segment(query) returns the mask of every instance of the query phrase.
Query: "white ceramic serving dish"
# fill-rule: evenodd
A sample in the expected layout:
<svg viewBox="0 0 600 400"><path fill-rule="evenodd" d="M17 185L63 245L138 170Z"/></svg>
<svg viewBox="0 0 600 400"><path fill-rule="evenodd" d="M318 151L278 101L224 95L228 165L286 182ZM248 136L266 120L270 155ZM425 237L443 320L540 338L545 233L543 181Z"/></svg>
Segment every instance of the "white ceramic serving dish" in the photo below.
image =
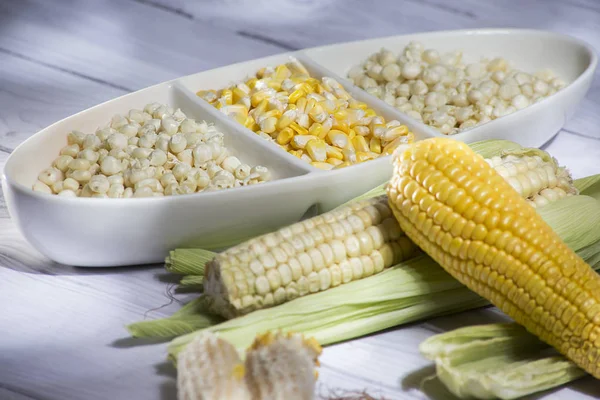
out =
<svg viewBox="0 0 600 400"><path fill-rule="evenodd" d="M478 55L501 54L527 68L550 66L570 84L554 96L526 109L455 136L459 140L470 142L490 138L503 138L534 146L541 144L555 134L587 91L597 60L590 48L575 39L544 32L508 30L480 30L420 34L335 45L258 59L192 75L144 89L91 108L51 125L31 137L15 149L5 165L2 183L9 211L27 240L42 253L56 262L78 266L120 266L162 262L169 251L177 247L221 248L223 244L234 243L251 235L257 235L297 221L310 210L327 211L387 180L391 173L389 156L340 170L321 171L285 152L229 119L195 95L199 89L219 88L254 74L260 67L286 62L291 55L303 62L315 77L331 76L337 79L358 99L364 101L387 119L397 119L408 125L418 139L441 135L432 129L408 117L349 83L343 77L348 69L381 47L397 49L412 40L422 41L426 46L452 50L457 42L465 51ZM189 117L214 123L226 134L226 145L247 163L267 165L276 179L268 183L226 190L173 197L129 199L67 198L33 192L30 188L39 172L48 167L65 144L67 132L77 129L89 134L107 123L114 114L125 112L155 101L181 108ZM550 46L552 51L533 51L540 46ZM536 59L528 62L527 51Z"/></svg>

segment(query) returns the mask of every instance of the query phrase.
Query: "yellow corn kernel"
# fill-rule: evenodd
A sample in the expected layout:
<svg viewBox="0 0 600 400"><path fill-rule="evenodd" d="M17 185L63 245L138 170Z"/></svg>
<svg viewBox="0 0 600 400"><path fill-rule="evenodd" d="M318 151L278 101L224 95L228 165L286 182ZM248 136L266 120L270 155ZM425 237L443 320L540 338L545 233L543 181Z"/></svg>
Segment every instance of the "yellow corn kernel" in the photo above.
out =
<svg viewBox="0 0 600 400"><path fill-rule="evenodd" d="M304 91L307 95L313 93L314 93L314 91L313 87L305 82L301 84L301 86Z"/></svg>
<svg viewBox="0 0 600 400"><path fill-rule="evenodd" d="M348 103L349 108L354 109L368 110L368 105L365 103L352 98L348 100L349 105Z"/></svg>
<svg viewBox="0 0 600 400"><path fill-rule="evenodd" d="M319 139L315 136L311 135L295 135L292 139L291 144L293 148L298 149L305 149L306 146L309 141L315 139Z"/></svg>
<svg viewBox="0 0 600 400"><path fill-rule="evenodd" d="M329 158L325 161L328 163L334 166L336 166L341 164L344 162L340 159L334 158Z"/></svg>
<svg viewBox="0 0 600 400"><path fill-rule="evenodd" d="M336 107L335 103L330 100L327 100L327 99L321 102L320 103L320 104L325 112L329 114L331 114L335 112L336 111Z"/></svg>
<svg viewBox="0 0 600 400"><path fill-rule="evenodd" d="M353 129L349 129L348 134L349 139L352 140L356 137L356 133Z"/></svg>
<svg viewBox="0 0 600 400"><path fill-rule="evenodd" d="M330 159L334 159L343 160L344 156L341 150L335 147L329 145L326 146L327 155Z"/></svg>
<svg viewBox="0 0 600 400"><path fill-rule="evenodd" d="M365 117L375 117L377 115L375 111L373 109L367 108L365 111Z"/></svg>
<svg viewBox="0 0 600 400"><path fill-rule="evenodd" d="M348 162L352 164L358 163L357 162L357 157L356 152L352 149L346 148L342 150L342 152L344 156L344 161Z"/></svg>
<svg viewBox="0 0 600 400"><path fill-rule="evenodd" d="M299 135L306 135L308 134L308 130L302 127L295 122L293 122L288 126L293 130Z"/></svg>
<svg viewBox="0 0 600 400"><path fill-rule="evenodd" d="M263 119L262 119L260 123L258 124L261 130L266 133L270 134L275 132L276 129L277 119L276 117L268 117Z"/></svg>
<svg viewBox="0 0 600 400"><path fill-rule="evenodd" d="M294 136L294 132L292 129L285 127L287 128L282 129L277 136L276 140L278 144L282 145L286 145L290 143Z"/></svg>
<svg viewBox="0 0 600 400"><path fill-rule="evenodd" d="M281 146L282 149L288 152L292 150L293 152L293 148L288 144L286 144Z"/></svg>
<svg viewBox="0 0 600 400"><path fill-rule="evenodd" d="M222 112L230 118L234 119L237 122L241 124L245 124L249 115L248 114L248 110L245 106L238 104L230 105L221 107L220 110Z"/></svg>
<svg viewBox="0 0 600 400"><path fill-rule="evenodd" d="M297 114L296 110L292 110L288 109L281 116L277 124L277 130L281 130L287 127L293 122L294 122L297 116Z"/></svg>
<svg viewBox="0 0 600 400"><path fill-rule="evenodd" d="M356 154L357 162L362 162L373 159L377 158L379 156L378 154L368 151L366 152L357 152Z"/></svg>
<svg viewBox="0 0 600 400"><path fill-rule="evenodd" d="M321 139L323 139L324 138L326 134L323 134L323 126L319 123L316 123L316 122L312 124L308 130L308 134L316 136Z"/></svg>
<svg viewBox="0 0 600 400"><path fill-rule="evenodd" d="M248 93L245 92L241 89L237 87L235 87L232 91L232 98L233 104L237 104L240 100L248 96Z"/></svg>
<svg viewBox="0 0 600 400"><path fill-rule="evenodd" d="M289 68L293 75L309 75L308 71L301 62L296 59L294 59L285 64Z"/></svg>
<svg viewBox="0 0 600 400"><path fill-rule="evenodd" d="M600 277L588 264L563 242L561 238L508 182L466 144L449 138L435 138L421 141L409 146L394 157L394 172L387 189L390 206L403 231L452 276L473 291L487 299L521 325L595 377L600 379Z"/></svg>
<svg viewBox="0 0 600 400"><path fill-rule="evenodd" d="M372 137L370 140L369 145L370 151L380 154L382 151L380 138Z"/></svg>
<svg viewBox="0 0 600 400"><path fill-rule="evenodd" d="M355 125L352 129L354 130L357 135L364 136L366 137L371 135L371 131L370 130L367 126L363 126Z"/></svg>
<svg viewBox="0 0 600 400"><path fill-rule="evenodd" d="M408 127L404 125L399 125L401 126L396 126L386 129L381 138L383 141L388 142L393 140L401 136L404 136L408 134Z"/></svg>
<svg viewBox="0 0 600 400"><path fill-rule="evenodd" d="M231 90L227 89L225 90L223 90L221 94L221 97L226 105L232 105L233 103L233 94Z"/></svg>
<svg viewBox="0 0 600 400"><path fill-rule="evenodd" d="M369 152L370 150L369 146L367 142L363 136L356 136L352 138L351 139L352 143L354 147L357 152Z"/></svg>
<svg viewBox="0 0 600 400"><path fill-rule="evenodd" d="M310 163L312 162L312 158L307 154L303 154L300 159L305 162Z"/></svg>
<svg viewBox="0 0 600 400"><path fill-rule="evenodd" d="M345 132L347 135L350 131L350 129L347 123L341 120L336 120L335 117L332 121L332 127L333 129Z"/></svg>
<svg viewBox="0 0 600 400"><path fill-rule="evenodd" d="M253 130L254 126L257 126L253 117L249 115L246 118L246 119L243 124L246 128Z"/></svg>
<svg viewBox="0 0 600 400"><path fill-rule="evenodd" d="M323 162L327 159L326 144L323 140L319 139L310 140L306 143L305 150L310 157L311 157L313 161L319 162Z"/></svg>
<svg viewBox="0 0 600 400"><path fill-rule="evenodd" d="M334 165L324 162L318 162L314 161L310 163L310 164L315 167L324 170L330 170L334 168Z"/></svg>
<svg viewBox="0 0 600 400"><path fill-rule="evenodd" d="M339 169L347 167L352 165L353 164L347 161L344 162L335 166L335 169Z"/></svg>
<svg viewBox="0 0 600 400"><path fill-rule="evenodd" d="M255 117L255 119L259 116L267 112L267 109L269 102L267 99L263 99L260 103L258 103L252 111Z"/></svg>
<svg viewBox="0 0 600 400"><path fill-rule="evenodd" d="M306 85L307 84L310 85L313 89L320 85L320 81L319 80L315 78L310 77L305 80Z"/></svg>
<svg viewBox="0 0 600 400"><path fill-rule="evenodd" d="M335 112L333 115L336 120L341 121L346 121L348 117L348 112L345 110L342 110Z"/></svg>
<svg viewBox="0 0 600 400"><path fill-rule="evenodd" d="M253 77L249 79L244 83L251 89L254 89L255 86L258 81L259 80L255 77Z"/></svg>
<svg viewBox="0 0 600 400"><path fill-rule="evenodd" d="M306 97L303 96L296 101L296 105L298 108L298 112L302 114L304 114L306 109L307 101Z"/></svg>
<svg viewBox="0 0 600 400"><path fill-rule="evenodd" d="M383 149L382 154L388 155L393 153L396 148L400 145L403 144L407 144L412 142L409 138L408 136L402 136L397 138L391 142L385 145Z"/></svg>
<svg viewBox="0 0 600 400"><path fill-rule="evenodd" d="M326 138L328 142L328 143L341 149L346 148L344 147L348 146L349 140L348 136L343 132L338 130L333 129L328 132Z"/></svg>
<svg viewBox="0 0 600 400"><path fill-rule="evenodd" d="M281 112L277 109L271 109L271 110L264 112L266 113L261 114L261 118L266 118L273 117L277 119L280 119L282 116Z"/></svg>
<svg viewBox="0 0 600 400"><path fill-rule="evenodd" d="M288 99L289 103L294 104L300 99L304 97L306 95L305 91L302 88L294 90L291 94L290 94Z"/></svg>
<svg viewBox="0 0 600 400"><path fill-rule="evenodd" d="M214 103L218 98L217 94L215 90L201 90L196 93L196 95L200 97L204 100L210 103Z"/></svg>
<svg viewBox="0 0 600 400"><path fill-rule="evenodd" d="M274 75L275 79L281 80L281 81L290 77L291 77L292 73L288 67L284 64L281 64L275 68L275 73Z"/></svg>
<svg viewBox="0 0 600 400"><path fill-rule="evenodd" d="M303 151L301 150L289 150L288 153L298 158L301 158Z"/></svg>
<svg viewBox="0 0 600 400"><path fill-rule="evenodd" d="M262 90L255 93L251 96L251 103L252 107L258 107L261 103L265 102L265 110L268 103L268 95L269 93L263 90Z"/></svg>
<svg viewBox="0 0 600 400"><path fill-rule="evenodd" d="M273 79L269 79L267 83L267 87L268 87L277 91L278 91L281 89L281 85L282 81Z"/></svg>

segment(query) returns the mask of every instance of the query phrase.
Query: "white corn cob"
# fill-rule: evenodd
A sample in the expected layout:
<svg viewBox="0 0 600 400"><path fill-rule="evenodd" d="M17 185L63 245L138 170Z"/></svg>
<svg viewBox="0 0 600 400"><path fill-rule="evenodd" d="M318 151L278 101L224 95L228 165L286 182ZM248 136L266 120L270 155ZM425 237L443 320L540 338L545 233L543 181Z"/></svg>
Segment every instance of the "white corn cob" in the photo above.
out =
<svg viewBox="0 0 600 400"><path fill-rule="evenodd" d="M248 241L217 255L213 261L206 263L204 289L212 311L229 318L258 309L275 305L312 293L375 274L413 255L417 247L403 234L391 213L385 196L382 196L355 203Z"/></svg>

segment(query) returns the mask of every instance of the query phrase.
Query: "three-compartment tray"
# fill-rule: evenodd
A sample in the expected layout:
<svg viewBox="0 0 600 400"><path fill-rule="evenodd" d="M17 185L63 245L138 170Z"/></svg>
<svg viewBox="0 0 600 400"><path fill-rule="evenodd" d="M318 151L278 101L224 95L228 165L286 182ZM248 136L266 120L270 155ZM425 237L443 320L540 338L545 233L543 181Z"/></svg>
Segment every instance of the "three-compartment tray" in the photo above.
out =
<svg viewBox="0 0 600 400"><path fill-rule="evenodd" d="M456 140L468 142L494 138L512 140L526 146L538 147L555 135L571 115L589 88L597 62L596 54L587 44L567 36L540 31L524 30L476 30L416 34L333 45L276 55L199 73L156 85L118 98L88 109L49 126L31 137L15 149L6 163L2 181L9 212L29 242L42 253L56 262L79 266L119 266L162 262L168 251L178 247L222 248L248 237L270 231L298 220L309 211L328 211L386 181L391 176L390 155L338 170L322 171L286 152L230 119L194 94L200 89L219 89L253 75L258 69L283 63L294 57L304 64L315 78L327 76L339 80L353 97L364 102L385 118L399 120L414 132L416 140L443 135L434 129L411 118L355 86L345 77L348 70L382 47L397 51L414 40L441 51L462 50L474 61L483 56L502 56L514 61L522 70L531 71L543 68L552 68L568 85L557 93L522 110L452 136ZM33 192L31 187L39 172L48 167L64 145L68 131L78 130L88 133L105 124L113 114L124 113L133 108L141 109L149 102L157 102L181 109L191 118L215 124L225 135L225 145L247 163L266 165L272 172L273 180L263 184L189 195L131 199L67 198Z"/></svg>

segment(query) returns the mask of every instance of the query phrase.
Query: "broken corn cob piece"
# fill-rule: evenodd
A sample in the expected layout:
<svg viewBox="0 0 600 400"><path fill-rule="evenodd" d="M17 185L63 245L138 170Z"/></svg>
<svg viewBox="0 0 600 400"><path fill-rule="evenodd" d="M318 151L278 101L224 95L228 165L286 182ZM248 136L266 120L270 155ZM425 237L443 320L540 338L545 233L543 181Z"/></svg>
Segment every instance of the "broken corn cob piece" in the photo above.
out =
<svg viewBox="0 0 600 400"><path fill-rule="evenodd" d="M274 334L268 332L257 337L251 348L247 351L245 363L246 369L246 381L252 395L252 399L277 400L313 400L316 379L318 375L315 366L319 365L318 356L322 353L322 349L318 342L312 338L307 340L301 334Z"/></svg>
<svg viewBox="0 0 600 400"><path fill-rule="evenodd" d="M483 158L472 151L466 144L446 138L436 138L422 141L398 150L394 158L394 173L387 190L390 206L401 227L411 239L454 277L469 288L490 301L520 324L565 355L596 378L600 378L600 278L580 257L576 255L512 187Z"/></svg>
<svg viewBox="0 0 600 400"><path fill-rule="evenodd" d="M315 366L319 366L318 357L322 352L322 348L314 338L306 339L300 334L291 333L285 334L268 332L257 336L253 344L247 351L245 361L242 361L234 345L209 332L200 335L184 348L178 358L178 400L313 400L316 379L318 375Z"/></svg>
<svg viewBox="0 0 600 400"><path fill-rule="evenodd" d="M206 400L229 399L252 400L251 396L245 381L245 368L234 345L207 331L191 342L179 356L177 362L177 370L178 400Z"/></svg>

